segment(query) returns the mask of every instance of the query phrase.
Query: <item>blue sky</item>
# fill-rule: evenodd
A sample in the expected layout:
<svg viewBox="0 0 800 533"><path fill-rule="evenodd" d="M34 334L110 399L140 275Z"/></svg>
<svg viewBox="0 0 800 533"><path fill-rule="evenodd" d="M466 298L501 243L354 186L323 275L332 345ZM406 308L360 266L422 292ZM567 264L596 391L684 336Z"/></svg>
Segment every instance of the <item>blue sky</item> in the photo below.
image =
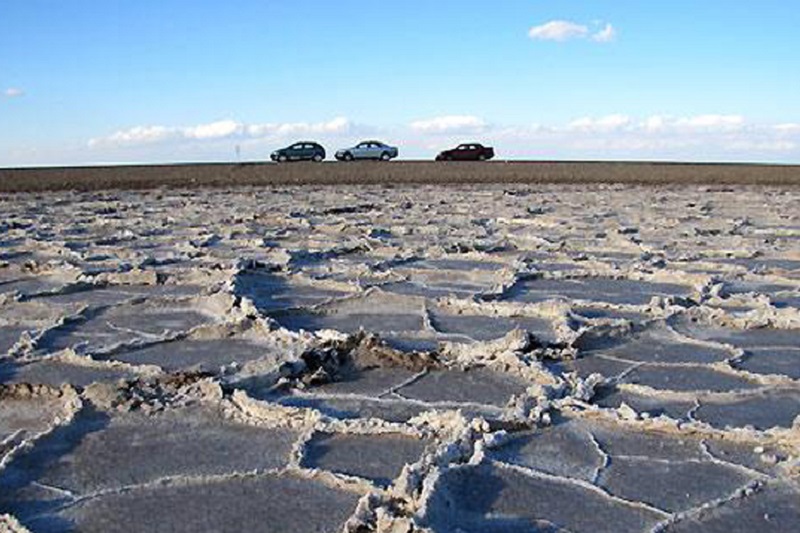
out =
<svg viewBox="0 0 800 533"><path fill-rule="evenodd" d="M494 144L502 158L647 159L800 162L800 31L800 3L784 1L507 0L499 2L409 0L405 2L236 0L223 3L195 0L5 0L0 3L0 166L233 159L238 145L243 159L263 159L272 148L305 138L318 138L332 149L374 136L399 145L405 158L426 158L460 140L483 139Z"/></svg>

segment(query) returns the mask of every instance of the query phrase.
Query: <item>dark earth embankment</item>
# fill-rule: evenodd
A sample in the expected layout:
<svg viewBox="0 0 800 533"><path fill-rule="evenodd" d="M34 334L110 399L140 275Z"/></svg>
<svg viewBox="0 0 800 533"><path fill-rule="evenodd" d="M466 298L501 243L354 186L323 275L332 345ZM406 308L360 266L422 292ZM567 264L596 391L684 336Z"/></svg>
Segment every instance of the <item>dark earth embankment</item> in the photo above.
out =
<svg viewBox="0 0 800 533"><path fill-rule="evenodd" d="M368 162L348 163L298 163L281 165L270 163L230 163L24 168L0 168L0 192L63 190L136 189L292 185L386 184L547 183L575 183L688 184L728 185L737 184L800 186L800 165L664 163L622 162L530 162L446 163L404 161L387 163Z"/></svg>

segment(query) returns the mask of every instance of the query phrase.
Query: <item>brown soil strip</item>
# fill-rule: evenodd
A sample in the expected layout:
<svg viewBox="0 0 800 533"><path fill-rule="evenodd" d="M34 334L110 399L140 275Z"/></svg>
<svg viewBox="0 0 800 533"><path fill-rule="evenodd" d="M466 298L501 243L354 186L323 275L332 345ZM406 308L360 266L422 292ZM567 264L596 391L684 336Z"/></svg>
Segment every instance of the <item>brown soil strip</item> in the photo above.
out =
<svg viewBox="0 0 800 533"><path fill-rule="evenodd" d="M305 163L284 164L260 163L229 164L225 163L90 167L65 167L0 169L0 192L22 192L27 191L180 188L248 186L373 184L378 185L423 184L516 183L576 183L687 184L725 185L738 184L800 186L800 165L652 163L630 162L533 162L443 163L408 161L409 162Z"/></svg>

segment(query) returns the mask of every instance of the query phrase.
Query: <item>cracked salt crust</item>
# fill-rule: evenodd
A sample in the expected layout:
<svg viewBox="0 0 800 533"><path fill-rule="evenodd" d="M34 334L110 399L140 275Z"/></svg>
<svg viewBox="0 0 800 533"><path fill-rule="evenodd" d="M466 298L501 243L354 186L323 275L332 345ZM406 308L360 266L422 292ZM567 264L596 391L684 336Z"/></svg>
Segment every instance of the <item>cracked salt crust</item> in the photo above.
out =
<svg viewBox="0 0 800 533"><path fill-rule="evenodd" d="M238 189L234 190L17 194L0 199L0 412L0 529L9 531L194 529L212 524L268 525L275 531L422 532L560 529L572 531L789 530L799 528L800 382L795 368L800 360L800 266L798 192L789 188L548 186L385 187Z"/></svg>

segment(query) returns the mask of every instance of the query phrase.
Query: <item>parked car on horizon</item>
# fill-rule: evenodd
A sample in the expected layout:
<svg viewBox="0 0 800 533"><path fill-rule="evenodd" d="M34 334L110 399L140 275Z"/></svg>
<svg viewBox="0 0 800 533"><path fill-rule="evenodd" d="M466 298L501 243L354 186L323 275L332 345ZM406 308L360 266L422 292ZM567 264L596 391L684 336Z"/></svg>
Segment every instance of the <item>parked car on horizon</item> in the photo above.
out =
<svg viewBox="0 0 800 533"><path fill-rule="evenodd" d="M463 143L453 149L443 151L437 155L436 160L439 161L483 161L491 159L496 155L492 147L486 147L479 143Z"/></svg>
<svg viewBox="0 0 800 533"><path fill-rule="evenodd" d="M353 147L340 150L335 153L335 159L342 161L350 161L360 159L370 159L388 161L398 156L399 152L397 147L390 146L378 141L364 141Z"/></svg>
<svg viewBox="0 0 800 533"><path fill-rule="evenodd" d="M311 161L320 162L324 160L326 156L326 151L319 143L308 141L303 141L292 144L291 146L274 151L270 156L272 160L277 162L300 161Z"/></svg>

